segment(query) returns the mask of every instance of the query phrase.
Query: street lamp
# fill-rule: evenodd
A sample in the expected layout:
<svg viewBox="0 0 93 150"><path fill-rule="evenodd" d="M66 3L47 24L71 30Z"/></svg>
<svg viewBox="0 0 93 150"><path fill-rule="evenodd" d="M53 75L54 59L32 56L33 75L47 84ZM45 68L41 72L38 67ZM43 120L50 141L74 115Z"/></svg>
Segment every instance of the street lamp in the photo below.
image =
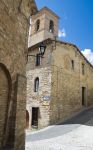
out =
<svg viewBox="0 0 93 150"><path fill-rule="evenodd" d="M46 46L43 42L42 42L39 47L39 55L38 53L39 57L45 58L43 56L45 52ZM29 55L28 53L27 58L27 63L28 61L28 56L37 57L36 55Z"/></svg>
<svg viewBox="0 0 93 150"><path fill-rule="evenodd" d="M43 42L40 44L39 51L41 56L44 55L46 47L46 46Z"/></svg>

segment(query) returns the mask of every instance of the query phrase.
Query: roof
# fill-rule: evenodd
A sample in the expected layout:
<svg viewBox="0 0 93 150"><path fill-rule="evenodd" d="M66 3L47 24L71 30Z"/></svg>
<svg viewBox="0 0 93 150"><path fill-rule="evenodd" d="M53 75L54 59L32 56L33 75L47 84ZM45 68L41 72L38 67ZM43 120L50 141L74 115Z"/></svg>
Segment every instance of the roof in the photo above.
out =
<svg viewBox="0 0 93 150"><path fill-rule="evenodd" d="M59 42L59 43L67 45L72 46L75 48L76 48L76 49L80 54L81 55L82 55L85 61L93 68L93 66L86 58L81 52L79 48L74 44L66 42L65 42L58 40L55 42Z"/></svg>
<svg viewBox="0 0 93 150"><path fill-rule="evenodd" d="M77 49L76 50L81 54L79 55L82 55L85 61L93 68L93 66L86 58L81 52L78 47L74 44L62 41L58 40L54 40L49 38L43 41L42 42L44 42L46 44L48 44L52 42L53 41L55 41L61 44L68 45L73 47ZM38 43L35 45L31 47L29 47L28 51L29 51L39 46L40 45L41 41L40 43Z"/></svg>
<svg viewBox="0 0 93 150"><path fill-rule="evenodd" d="M57 14L47 7L44 7L38 11L41 12L45 10L49 11L51 13L59 19L59 16Z"/></svg>
<svg viewBox="0 0 93 150"><path fill-rule="evenodd" d="M77 50L80 54L81 55L82 55L85 61L93 68L93 66L86 58L81 52L78 47L74 44L66 42L65 42L58 40L56 41L59 42L59 43L67 45L72 46L77 49Z"/></svg>

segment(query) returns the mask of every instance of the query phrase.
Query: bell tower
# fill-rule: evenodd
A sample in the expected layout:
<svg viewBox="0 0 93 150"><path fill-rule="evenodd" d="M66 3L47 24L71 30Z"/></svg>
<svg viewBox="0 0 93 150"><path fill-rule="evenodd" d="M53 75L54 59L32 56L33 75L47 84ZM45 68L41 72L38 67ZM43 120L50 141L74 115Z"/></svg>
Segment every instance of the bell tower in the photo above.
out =
<svg viewBox="0 0 93 150"><path fill-rule="evenodd" d="M49 38L51 39L55 39L55 37L58 37L58 22L59 18L53 11L52 12L49 8L45 7L43 8L34 15L31 17L30 24L30 30L29 34L28 47L30 47Z"/></svg>

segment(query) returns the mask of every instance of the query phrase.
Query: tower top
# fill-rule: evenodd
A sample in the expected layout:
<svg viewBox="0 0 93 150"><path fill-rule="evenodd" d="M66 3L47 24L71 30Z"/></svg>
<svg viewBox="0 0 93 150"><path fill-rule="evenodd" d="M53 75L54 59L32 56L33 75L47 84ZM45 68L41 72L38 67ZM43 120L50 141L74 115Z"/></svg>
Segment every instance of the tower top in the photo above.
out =
<svg viewBox="0 0 93 150"><path fill-rule="evenodd" d="M30 28L31 30L29 36L28 47L30 47L45 40L50 38L51 39L55 39L55 37L58 37L58 22L59 18L53 11L46 7L45 7L40 10L34 15L32 15L31 20L31 24Z"/></svg>
<svg viewBox="0 0 93 150"><path fill-rule="evenodd" d="M53 15L59 19L59 16L54 12L52 10L45 6L46 7L44 7L38 11L38 15L40 13L45 13L46 11L51 13Z"/></svg>

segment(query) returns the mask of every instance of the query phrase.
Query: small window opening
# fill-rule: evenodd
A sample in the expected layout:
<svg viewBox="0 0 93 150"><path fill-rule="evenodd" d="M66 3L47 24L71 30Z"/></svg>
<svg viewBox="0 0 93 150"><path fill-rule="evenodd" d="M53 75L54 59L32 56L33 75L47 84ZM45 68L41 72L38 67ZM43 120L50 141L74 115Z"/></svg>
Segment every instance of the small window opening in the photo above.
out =
<svg viewBox="0 0 93 150"><path fill-rule="evenodd" d="M39 31L40 27L40 22L39 18L36 22L36 31Z"/></svg>
<svg viewBox="0 0 93 150"><path fill-rule="evenodd" d="M37 54L36 57L36 66L39 66L41 61L41 58L39 54Z"/></svg>
<svg viewBox="0 0 93 150"><path fill-rule="evenodd" d="M51 20L50 19L49 30L52 34L54 31L54 22Z"/></svg>
<svg viewBox="0 0 93 150"><path fill-rule="evenodd" d="M86 65L82 64L82 75L86 74L85 73L85 66Z"/></svg>
<svg viewBox="0 0 93 150"><path fill-rule="evenodd" d="M71 60L72 70L74 70L74 60Z"/></svg>

